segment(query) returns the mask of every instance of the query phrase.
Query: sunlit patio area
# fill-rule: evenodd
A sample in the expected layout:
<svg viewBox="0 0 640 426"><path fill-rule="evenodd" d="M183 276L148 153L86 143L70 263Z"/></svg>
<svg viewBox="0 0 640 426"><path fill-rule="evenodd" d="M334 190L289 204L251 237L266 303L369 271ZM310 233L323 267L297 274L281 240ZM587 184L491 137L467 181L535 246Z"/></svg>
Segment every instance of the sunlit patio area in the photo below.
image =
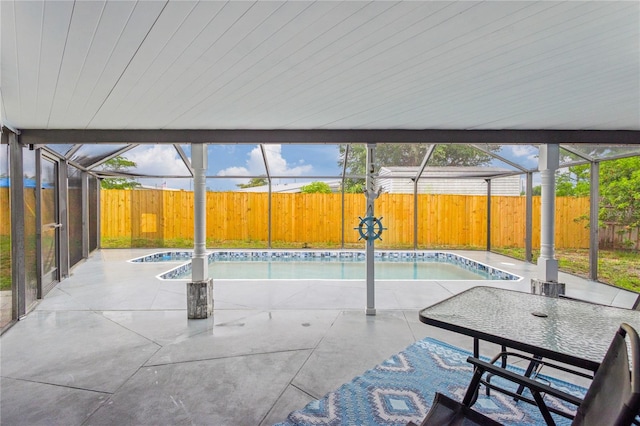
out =
<svg viewBox="0 0 640 426"><path fill-rule="evenodd" d="M186 313L186 287L183 281L161 281L155 276L168 269L165 263L132 263L127 261L154 251L138 250L100 250L75 268L71 276L56 286L34 311L2 335L2 423L14 425L61 424L67 425L146 424L270 425L285 420L288 413L333 390L416 341L429 336L471 351L473 339L420 323L417 311L480 283L466 281L380 281L376 289L378 315L364 316L365 281L290 280L250 281L214 279L215 314L206 320L188 320ZM568 296L629 309L635 302L637 294L561 273ZM487 281L482 284L528 292L536 266L487 252L455 252L469 258L500 267L524 278L518 281ZM481 353L492 356L496 351L495 345L482 344Z"/></svg>

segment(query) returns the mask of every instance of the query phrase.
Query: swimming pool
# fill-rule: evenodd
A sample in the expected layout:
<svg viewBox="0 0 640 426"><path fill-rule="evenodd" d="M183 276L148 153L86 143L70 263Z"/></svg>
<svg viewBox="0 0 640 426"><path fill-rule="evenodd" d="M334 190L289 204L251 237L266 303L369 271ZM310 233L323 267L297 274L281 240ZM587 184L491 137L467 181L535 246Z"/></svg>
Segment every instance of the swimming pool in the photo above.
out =
<svg viewBox="0 0 640 426"><path fill-rule="evenodd" d="M209 269L209 276L219 279L324 279L337 280L366 278L365 253L356 251L216 251L208 253ZM375 277L379 280L521 280L519 276L453 253L425 251L375 251ZM188 280L191 275L190 251L156 253L130 260L133 262L186 262L159 275L160 280Z"/></svg>

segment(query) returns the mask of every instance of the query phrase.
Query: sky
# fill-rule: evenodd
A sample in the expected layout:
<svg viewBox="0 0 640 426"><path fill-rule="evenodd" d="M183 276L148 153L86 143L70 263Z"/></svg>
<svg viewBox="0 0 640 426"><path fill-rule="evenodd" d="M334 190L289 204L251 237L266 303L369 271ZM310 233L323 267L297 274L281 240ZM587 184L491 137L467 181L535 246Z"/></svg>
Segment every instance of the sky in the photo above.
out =
<svg viewBox="0 0 640 426"><path fill-rule="evenodd" d="M274 183L312 182L315 176L327 176L326 180L341 176L342 170L339 164L339 145L323 144L280 145L264 145L271 175ZM207 179L207 189L214 191L227 191L237 189L239 184L247 183L249 179L241 176L257 176L266 175L265 166L260 147L256 145L234 144L225 145L211 144L208 148L208 164L207 175L218 177L213 179ZM137 164L136 171L142 174L169 177L163 178L143 178L138 181L147 187L163 187L177 189L191 190L193 183L187 168L173 145L140 145L121 155ZM527 168L536 168L538 151L536 147L521 145L501 146L499 154L506 158ZM81 159L83 156L101 158L108 151L113 151L121 146L89 145L83 146L74 156ZM491 166L514 170L511 166L494 160ZM183 144L182 148L189 159L191 155L190 144Z"/></svg>
<svg viewBox="0 0 640 426"><path fill-rule="evenodd" d="M299 144L297 145L265 145L265 151L271 174L274 184L287 183L307 183L316 180L334 180L343 173L339 163L339 146L328 144ZM227 191L239 189L237 185L247 183L249 179L242 176L256 176L265 175L265 167L260 147L256 145L232 144L226 145L210 144L208 148L208 166L207 175L218 177L213 179L207 179L207 189L213 191ZM181 176L181 178L142 178L137 180L146 187L192 190L193 181L174 145L140 145L121 155L137 164L136 171L142 174L161 176ZM505 145L500 148L499 155L528 169L537 169L538 150L535 146L521 145ZM116 150L124 147L124 145L87 144L82 146L71 158L81 163L84 159L89 164ZM35 156L33 151L24 152L24 175L30 177L35 176ZM54 150L64 153L73 147L72 145L51 145ZM0 161L5 165L8 160L8 150L0 150ZM497 160L489 165L514 170L514 168ZM616 148L618 153L637 152L637 148ZM190 158L190 144L180 145L187 157ZM539 173L534 173L534 186L541 184ZM315 178L318 176L327 176L323 179ZM560 168L560 172L568 170Z"/></svg>
<svg viewBox="0 0 640 426"><path fill-rule="evenodd" d="M274 179L274 183L295 182L308 182L315 180L308 176L339 176L342 169L338 166L339 152L337 145L265 145L265 151L271 176L286 176L286 179ZM221 177L207 180L207 187L211 190L227 191L237 189L237 185L247 183L249 179L240 176L254 176L267 175L260 147L256 145L237 145L209 145L208 150L208 164L207 175ZM151 146L140 146L126 153L126 157L137 164L137 171L146 174L189 175L174 147L166 145L155 145ZM151 186L163 186L165 181L167 187L179 189L191 189L191 179L143 179L141 183ZM190 146L184 145L185 154L190 158Z"/></svg>

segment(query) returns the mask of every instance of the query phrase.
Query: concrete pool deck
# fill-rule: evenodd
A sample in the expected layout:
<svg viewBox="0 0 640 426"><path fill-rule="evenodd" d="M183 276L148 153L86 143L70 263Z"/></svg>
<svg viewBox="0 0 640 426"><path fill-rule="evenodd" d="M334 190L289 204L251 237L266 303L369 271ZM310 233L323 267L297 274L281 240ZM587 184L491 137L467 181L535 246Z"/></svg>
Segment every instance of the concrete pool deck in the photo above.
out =
<svg viewBox="0 0 640 426"><path fill-rule="evenodd" d="M403 282L381 281L376 284L376 316L365 316L365 280L342 283L323 280L250 282L214 280L214 316L206 320L186 320L186 286L181 282L159 280L155 276L169 269L167 263L131 263L127 260L157 251L146 249L99 250L72 271L72 276L58 284L32 312L0 337L1 357L0 422L13 425L60 424L69 425L136 424L269 425L284 419L288 413L340 386L417 340L429 336L466 349L473 347L469 338L419 323L418 310L479 284L465 281ZM567 284L567 296L629 309L634 303L636 294L562 273L559 280ZM520 281L484 281L480 284L530 292L530 279L535 277L536 266L488 252L454 251L461 255L525 277ZM481 349L491 355L496 349L483 344Z"/></svg>

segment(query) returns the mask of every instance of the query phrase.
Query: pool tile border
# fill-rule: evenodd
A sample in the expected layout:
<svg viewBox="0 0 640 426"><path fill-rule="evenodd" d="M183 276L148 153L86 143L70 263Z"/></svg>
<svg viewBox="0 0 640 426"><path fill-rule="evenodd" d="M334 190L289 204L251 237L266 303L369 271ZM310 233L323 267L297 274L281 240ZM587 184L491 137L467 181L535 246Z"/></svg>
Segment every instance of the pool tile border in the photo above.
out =
<svg viewBox="0 0 640 426"><path fill-rule="evenodd" d="M487 274L490 280L497 280L520 281L522 277L468 258L453 253L433 251L391 251L379 250L375 252L375 259L395 260L402 261L406 260L441 261L456 265L465 269ZM258 260L281 259L326 259L330 258L343 260L364 261L366 256L364 251L301 251L279 250L260 250L248 251L230 250L222 251L211 251L207 255L209 263L219 260L246 259ZM191 271L191 251L163 251L129 260L133 263L181 261L187 262L158 275L158 278L164 280L185 280L184 275Z"/></svg>

